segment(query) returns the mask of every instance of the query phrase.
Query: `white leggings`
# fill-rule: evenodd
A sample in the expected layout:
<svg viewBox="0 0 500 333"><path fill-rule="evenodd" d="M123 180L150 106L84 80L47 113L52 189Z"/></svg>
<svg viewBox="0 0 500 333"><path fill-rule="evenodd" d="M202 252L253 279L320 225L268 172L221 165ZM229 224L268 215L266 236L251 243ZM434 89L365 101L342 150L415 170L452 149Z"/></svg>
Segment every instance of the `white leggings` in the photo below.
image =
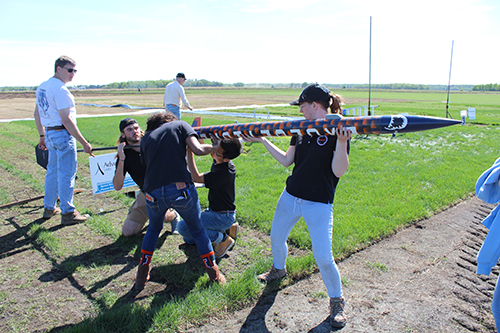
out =
<svg viewBox="0 0 500 333"><path fill-rule="evenodd" d="M281 195L276 208L272 224L271 233L271 242L273 258L273 264L275 268L280 269L285 268L288 250L287 243L287 239L292 229L302 216L308 228L311 240L314 257L319 268L324 283L330 297L342 297L341 281L339 271L332 254L332 240L333 218L332 204L328 204L310 201L297 198L289 194L285 189Z"/></svg>

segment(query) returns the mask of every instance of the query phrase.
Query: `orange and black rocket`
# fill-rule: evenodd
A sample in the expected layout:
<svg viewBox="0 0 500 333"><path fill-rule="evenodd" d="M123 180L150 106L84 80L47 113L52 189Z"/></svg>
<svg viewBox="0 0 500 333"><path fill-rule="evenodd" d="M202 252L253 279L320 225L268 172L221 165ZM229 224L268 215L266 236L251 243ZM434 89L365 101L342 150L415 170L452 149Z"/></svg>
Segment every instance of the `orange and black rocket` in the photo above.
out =
<svg viewBox="0 0 500 333"><path fill-rule="evenodd" d="M341 125L351 131L353 135L358 134L383 134L404 133L428 130L453 125L460 124L462 121L444 118L422 116L398 115L371 116L359 117L341 117L338 115L328 115L324 119L265 122L221 125L201 127L193 127L201 139L210 139L210 134L218 138L239 138L243 135L254 137L268 136L319 135L335 135L335 129Z"/></svg>

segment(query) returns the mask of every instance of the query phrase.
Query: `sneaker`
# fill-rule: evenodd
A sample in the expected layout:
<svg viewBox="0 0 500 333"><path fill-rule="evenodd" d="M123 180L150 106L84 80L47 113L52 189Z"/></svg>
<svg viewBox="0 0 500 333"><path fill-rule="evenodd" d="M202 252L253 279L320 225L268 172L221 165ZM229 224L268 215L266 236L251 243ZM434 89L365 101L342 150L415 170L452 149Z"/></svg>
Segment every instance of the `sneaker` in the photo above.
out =
<svg viewBox="0 0 500 333"><path fill-rule="evenodd" d="M171 233L175 235L179 235L179 232L177 230L177 225L179 221L180 223L180 218L178 214L176 214L176 218L171 221L170 220L171 228Z"/></svg>
<svg viewBox="0 0 500 333"><path fill-rule="evenodd" d="M226 234L228 234L234 241L235 239L236 241L239 230L239 225L236 221L230 228L226 230Z"/></svg>
<svg viewBox="0 0 500 333"><path fill-rule="evenodd" d="M345 326L346 324L347 319L345 315L344 309L345 305L345 299L342 297L337 297L333 298L330 298L330 323L332 327L337 328L341 328Z"/></svg>
<svg viewBox="0 0 500 333"><path fill-rule="evenodd" d="M43 219L49 219L55 215L56 215L61 213L61 209L57 207L51 210L46 208L45 207L43 214Z"/></svg>
<svg viewBox="0 0 500 333"><path fill-rule="evenodd" d="M218 244L213 244L214 254L216 258L220 258L222 257L234 246L235 242L229 235L225 238L227 239L222 241Z"/></svg>
<svg viewBox="0 0 500 333"><path fill-rule="evenodd" d="M284 278L287 274L286 268L282 269L276 269L273 265L269 271L265 273L258 275L257 278L263 282L270 283L270 282L275 280Z"/></svg>
<svg viewBox="0 0 500 333"><path fill-rule="evenodd" d="M61 219L61 223L64 225L72 225L82 223L88 219L90 217L89 214L81 214L76 210L73 211L73 212L62 214Z"/></svg>

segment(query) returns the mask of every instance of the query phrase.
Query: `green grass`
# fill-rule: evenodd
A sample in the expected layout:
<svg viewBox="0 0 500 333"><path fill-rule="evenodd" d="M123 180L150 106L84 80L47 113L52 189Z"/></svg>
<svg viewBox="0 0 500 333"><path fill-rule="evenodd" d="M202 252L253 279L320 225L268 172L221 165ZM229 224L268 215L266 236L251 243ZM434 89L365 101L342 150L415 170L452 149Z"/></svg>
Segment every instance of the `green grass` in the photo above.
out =
<svg viewBox="0 0 500 333"><path fill-rule="evenodd" d="M58 237L38 224L33 224L29 229L28 233L28 237L34 238L36 243L48 249L50 252L59 257L63 255L61 247L61 243Z"/></svg>
<svg viewBox="0 0 500 333"><path fill-rule="evenodd" d="M246 254L231 258L235 267L225 271L225 262L221 261L221 268L227 274L228 284L224 287L210 284L202 269L194 272L187 264L177 262L182 255L177 248L180 239L167 238L153 260L154 269L163 283L187 291L181 295L161 293L131 303L105 287L105 279L117 253L124 257L136 256L141 247L137 238L120 238L121 220L109 221L107 215L95 212L97 206L78 207L83 212L91 212L92 218L83 226L98 237L110 239L111 245L101 248L96 244L77 244L78 235L73 239L62 239L39 225L32 226L28 234L57 258L56 270L91 281L89 287L97 294L92 299L95 305L94 313L78 324L68 328L64 332L176 332L187 323L198 323L213 312L232 311L256 300L264 291L264 286L257 282L256 275L268 269L272 258L261 253L269 253L269 244L251 236L260 233L269 234L275 206L293 167L285 168L272 158L262 144L244 144L244 154L234 160L238 172L236 180L238 222L247 230L254 232L240 235L237 245ZM357 136L351 140L350 168L341 179L335 196L334 211L333 251L336 258L342 258L405 226L430 216L471 195L478 177L500 154L500 107L495 94L452 93L450 98L452 115L469 106L476 107L478 118L474 124L406 134ZM446 94L433 92L376 92L371 97L381 99L377 114L407 113L444 117ZM288 277L271 287L275 289L283 287L304 276L311 274L316 268L306 225L301 219L290 234L289 245L303 249L304 256L289 256L287 263ZM77 121L81 131L94 147L116 145L117 125L123 115L97 118L82 118ZM33 142L19 133L29 133L36 138L33 122L23 121L10 124L0 124L13 140L28 146ZM1 167L31 186L38 186L28 172L20 170L4 158L0 160ZM203 116L203 125L252 121L248 119L217 116ZM114 200L125 206L130 205L131 199L125 197L122 191L107 194L95 200ZM300 116L296 107L270 107L271 114ZM209 157L196 157L199 171L208 171L212 162ZM284 149L288 148L290 138L275 138L275 144ZM207 207L207 189L199 189L200 205ZM367 96L364 91L339 91L348 97ZM366 263L376 271L385 272L388 268L382 263ZM144 129L147 116L138 116L137 121ZM221 92L197 90L192 93L208 94ZM78 160L85 165L87 157L81 154ZM310 291L314 297L322 297L321 292ZM193 115L182 117L191 124ZM296 97L298 90L291 93L282 91ZM0 184L0 199L4 190ZM89 180L82 180L87 188ZM275 89L269 93L282 92ZM236 90L240 93L255 93Z"/></svg>
<svg viewBox="0 0 500 333"><path fill-rule="evenodd" d="M386 265L378 262L365 262L365 265L372 270L378 271L379 273L388 272L388 269Z"/></svg>

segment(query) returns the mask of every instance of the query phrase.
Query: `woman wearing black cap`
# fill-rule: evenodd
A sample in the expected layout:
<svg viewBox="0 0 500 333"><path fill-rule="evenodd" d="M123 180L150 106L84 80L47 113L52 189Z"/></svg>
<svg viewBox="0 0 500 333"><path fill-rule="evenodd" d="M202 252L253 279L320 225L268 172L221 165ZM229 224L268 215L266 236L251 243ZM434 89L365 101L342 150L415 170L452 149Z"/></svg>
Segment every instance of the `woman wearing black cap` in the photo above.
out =
<svg viewBox="0 0 500 333"><path fill-rule="evenodd" d="M348 155L351 132L341 126L336 131L336 136L318 135L293 136L286 152L282 150L263 137L256 138L244 137L245 141L252 142L262 142L266 148L276 160L286 167L295 164L292 173L286 181L286 187L281 195L276 208L271 229L271 242L273 257L273 265L269 271L258 276L260 280L267 282L286 277L287 239L291 230L302 216L308 227L315 259L330 297L330 324L335 327L343 327L347 321L344 312L345 301L342 295L341 281L339 271L332 254L333 204L335 190L340 177L347 171L349 163ZM299 99L289 104L300 106L300 111L306 119L312 120L325 118L329 109L332 114L341 114L340 96L330 94L327 88L318 84L312 84L303 89Z"/></svg>

